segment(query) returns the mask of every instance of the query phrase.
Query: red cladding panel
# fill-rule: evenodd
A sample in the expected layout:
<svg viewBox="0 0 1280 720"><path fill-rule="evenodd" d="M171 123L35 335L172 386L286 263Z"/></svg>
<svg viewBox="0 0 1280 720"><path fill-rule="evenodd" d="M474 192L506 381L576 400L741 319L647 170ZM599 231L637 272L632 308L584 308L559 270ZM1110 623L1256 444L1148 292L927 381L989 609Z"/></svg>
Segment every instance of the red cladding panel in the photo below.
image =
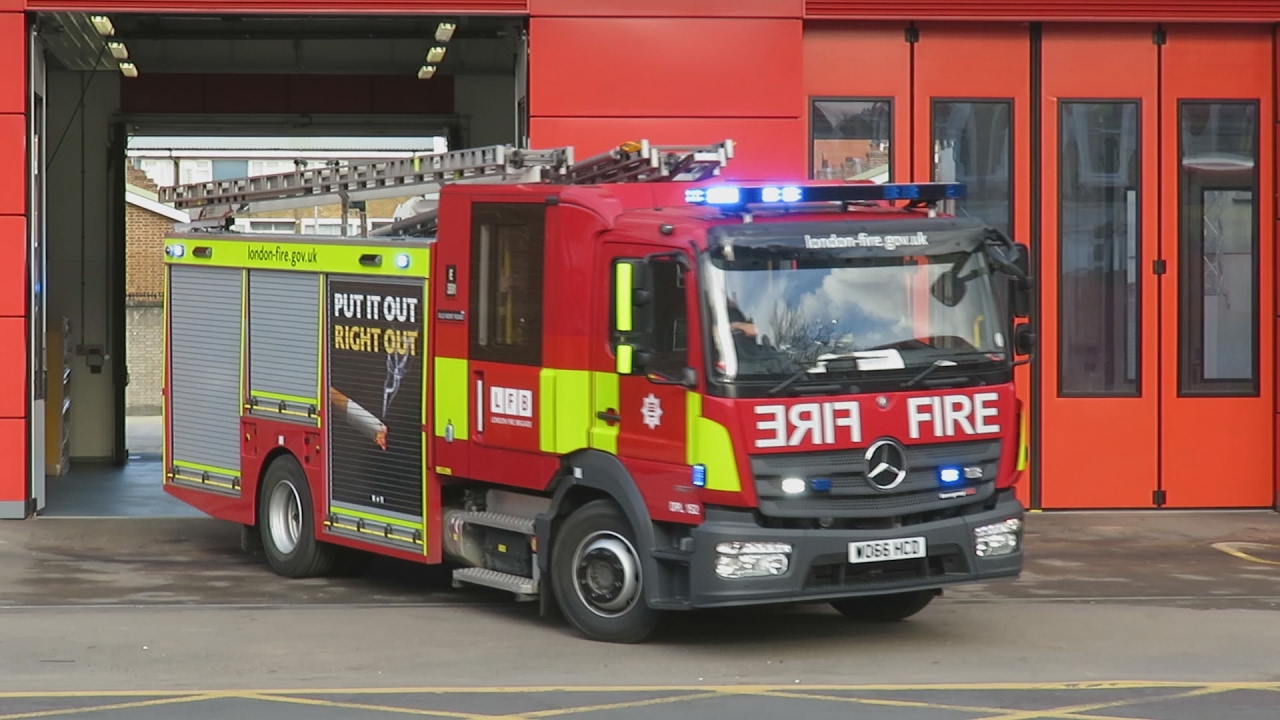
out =
<svg viewBox="0 0 1280 720"><path fill-rule="evenodd" d="M0 418L20 418L26 416L26 365L27 351L25 318L0 318L0 348L4 348L0 355ZM7 465L9 461L7 455L0 455L4 460L0 465Z"/></svg>
<svg viewBox="0 0 1280 720"><path fill-rule="evenodd" d="M26 498L27 449L26 424L25 419L0 419L0 458L5 459L0 464L0 502L23 502Z"/></svg>
<svg viewBox="0 0 1280 720"><path fill-rule="evenodd" d="M722 173L725 179L773 181L785 179L804 179L806 171L805 159L806 131L804 121L798 118L782 120L643 119L585 118L536 118L531 121L531 142L534 147L574 146L575 157L584 158L608 150L627 140L646 139L655 144L709 144L732 138L736 144L736 154Z"/></svg>
<svg viewBox="0 0 1280 720"><path fill-rule="evenodd" d="M26 220L20 216L0 216L0 317L23 317L26 311L25 293L26 283Z"/></svg>
<svg viewBox="0 0 1280 720"><path fill-rule="evenodd" d="M1160 20L1168 22L1183 20L1207 21L1248 20L1274 23L1277 18L1276 0L918 0L895 3L884 0L805 0L805 17L811 18L872 19L879 18L953 20L962 19L993 19L1026 21L1075 19L1082 20Z"/></svg>
<svg viewBox="0 0 1280 720"><path fill-rule="evenodd" d="M802 72L802 21L796 20L678 19L532 19L530 33L530 100L532 117L664 117L751 118L798 117L803 110L802 90L797 80Z"/></svg>
<svg viewBox="0 0 1280 720"><path fill-rule="evenodd" d="M115 12L161 13L235 13L370 14L390 13L441 14L525 14L528 10L527 0L323 0L225 0L215 3L204 0L97 0L90 2L83 0L27 0L27 10L77 11L98 13ZM14 0L0 0L1 5Z"/></svg>
<svg viewBox="0 0 1280 720"><path fill-rule="evenodd" d="M0 115L0 215L24 215L26 210L26 130L25 115L19 114ZM0 274L0 283L6 279ZM5 272L4 268L0 268L0 273ZM0 70L0 77L5 73Z"/></svg>
<svg viewBox="0 0 1280 720"><path fill-rule="evenodd" d="M647 0L641 2L627 0L529 0L530 14L535 17L565 16L574 17L637 17L692 18L724 17L739 18L757 17L780 18L800 18L804 11L804 0L700 0L694 3L687 0Z"/></svg>
<svg viewBox="0 0 1280 720"><path fill-rule="evenodd" d="M24 16L20 13L0 13L0 113L24 113L26 106L26 36ZM6 0L0 0L0 9L5 9Z"/></svg>

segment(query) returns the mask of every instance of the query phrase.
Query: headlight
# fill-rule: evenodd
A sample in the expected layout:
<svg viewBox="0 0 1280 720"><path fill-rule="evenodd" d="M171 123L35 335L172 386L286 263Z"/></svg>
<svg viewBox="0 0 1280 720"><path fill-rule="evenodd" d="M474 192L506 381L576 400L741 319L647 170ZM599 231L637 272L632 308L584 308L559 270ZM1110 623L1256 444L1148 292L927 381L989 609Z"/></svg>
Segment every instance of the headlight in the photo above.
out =
<svg viewBox="0 0 1280 720"><path fill-rule="evenodd" d="M1022 524L1020 519L1013 518L997 523L981 526L974 530L975 551L978 557L992 557L1010 554L1018 549Z"/></svg>
<svg viewBox="0 0 1280 720"><path fill-rule="evenodd" d="M729 579L740 578L775 576L785 574L789 568L789 557L793 547L787 543L759 542L724 542L717 544L716 572L718 576Z"/></svg>

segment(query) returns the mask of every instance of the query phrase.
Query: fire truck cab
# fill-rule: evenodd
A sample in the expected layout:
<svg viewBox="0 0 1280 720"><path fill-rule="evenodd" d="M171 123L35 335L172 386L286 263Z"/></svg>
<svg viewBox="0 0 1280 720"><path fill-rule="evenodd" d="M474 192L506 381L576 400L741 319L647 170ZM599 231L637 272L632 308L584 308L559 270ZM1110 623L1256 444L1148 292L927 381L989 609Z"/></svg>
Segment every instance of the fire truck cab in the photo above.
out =
<svg viewBox="0 0 1280 720"><path fill-rule="evenodd" d="M356 550L454 566L454 583L489 586L555 607L588 638L625 643L646 639L664 611L762 603L827 602L850 618L885 621L913 616L947 586L1015 577L1022 571L1022 508L1012 491L1026 465L1026 422L1012 373L1032 352L1026 248L979 221L937 212L965 190L957 184L729 184L695 172L690 183L667 171L644 177L574 173L576 165L548 180L442 182L438 210L377 237L329 238L191 231L167 242L166 490L214 516L240 523L277 572L290 578L324 574ZM176 192L189 208L205 201Z"/></svg>

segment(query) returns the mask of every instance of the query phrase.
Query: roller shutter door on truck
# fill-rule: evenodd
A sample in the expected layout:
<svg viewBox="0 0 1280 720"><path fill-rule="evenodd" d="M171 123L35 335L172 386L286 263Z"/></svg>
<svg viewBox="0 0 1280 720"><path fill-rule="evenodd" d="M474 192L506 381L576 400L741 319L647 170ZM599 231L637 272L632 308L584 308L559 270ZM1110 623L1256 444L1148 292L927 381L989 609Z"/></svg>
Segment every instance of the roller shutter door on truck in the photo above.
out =
<svg viewBox="0 0 1280 720"><path fill-rule="evenodd" d="M248 393L252 404L251 415L317 425L320 398L319 383L321 303L320 275L313 273L255 270L249 272L248 335Z"/></svg>

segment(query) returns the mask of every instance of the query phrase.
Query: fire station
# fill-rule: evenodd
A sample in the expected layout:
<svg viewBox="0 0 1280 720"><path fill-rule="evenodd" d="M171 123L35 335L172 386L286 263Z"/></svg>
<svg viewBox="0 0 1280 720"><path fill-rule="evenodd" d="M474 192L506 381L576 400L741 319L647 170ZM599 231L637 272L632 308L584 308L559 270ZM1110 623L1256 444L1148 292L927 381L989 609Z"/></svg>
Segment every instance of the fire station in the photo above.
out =
<svg viewBox="0 0 1280 720"><path fill-rule="evenodd" d="M58 478L50 475L53 451L70 456L72 470L128 465L123 399L129 376L124 316L125 143L129 135L442 135L453 148L505 143L532 148L572 145L582 158L636 138L673 145L735 141L736 155L724 178L778 183L803 179L965 183L959 214L979 218L1031 248L1037 345L1033 363L1017 368L1019 394L1030 408L1031 458L1019 499L1035 510L1277 507L1277 186L1277 111L1280 7L1270 1L928 0L899 4L876 0L243 0L0 0L0 458L0 518L29 518L53 507ZM53 349L48 332L65 318L71 331ZM920 423L942 422L942 408L919 407Z"/></svg>

